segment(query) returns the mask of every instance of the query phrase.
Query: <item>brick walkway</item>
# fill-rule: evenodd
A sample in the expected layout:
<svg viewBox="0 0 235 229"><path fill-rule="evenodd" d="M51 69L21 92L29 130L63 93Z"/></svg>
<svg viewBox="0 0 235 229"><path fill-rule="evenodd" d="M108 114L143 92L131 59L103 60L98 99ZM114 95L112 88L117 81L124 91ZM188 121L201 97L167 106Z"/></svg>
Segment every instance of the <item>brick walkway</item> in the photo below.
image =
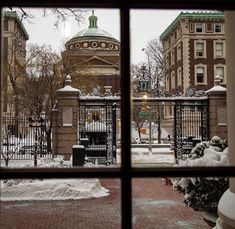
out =
<svg viewBox="0 0 235 229"><path fill-rule="evenodd" d="M109 179L101 179L102 185L110 190L111 194L107 197L87 200L65 201L35 201L13 202L1 202L0 217L0 229L90 229L105 229L120 228L120 184L119 180ZM133 180L133 229L140 229L196 229L211 228L202 220L202 213L193 211L191 208L187 208L182 201L183 196L177 192L173 190L171 185L166 185L162 179L156 178L154 179L137 179Z"/></svg>

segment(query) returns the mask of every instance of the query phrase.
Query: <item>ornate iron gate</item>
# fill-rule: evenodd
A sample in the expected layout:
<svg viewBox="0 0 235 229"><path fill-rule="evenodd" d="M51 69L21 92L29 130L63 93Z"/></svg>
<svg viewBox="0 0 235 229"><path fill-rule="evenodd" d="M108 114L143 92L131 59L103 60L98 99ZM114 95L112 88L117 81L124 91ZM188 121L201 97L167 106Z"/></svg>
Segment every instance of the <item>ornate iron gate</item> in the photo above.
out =
<svg viewBox="0 0 235 229"><path fill-rule="evenodd" d="M199 142L203 141L207 141L209 136L209 113L208 98L187 98L185 99L176 99L174 109L174 129L175 129L174 133L175 155L177 160L185 158L195 145Z"/></svg>
<svg viewBox="0 0 235 229"><path fill-rule="evenodd" d="M112 164L116 163L116 119L117 103L115 103L119 100L115 97L106 97L104 98L96 96L88 97L82 97L81 95L79 103L79 120L78 128L79 136L79 143L85 145L86 159L89 162L101 164Z"/></svg>

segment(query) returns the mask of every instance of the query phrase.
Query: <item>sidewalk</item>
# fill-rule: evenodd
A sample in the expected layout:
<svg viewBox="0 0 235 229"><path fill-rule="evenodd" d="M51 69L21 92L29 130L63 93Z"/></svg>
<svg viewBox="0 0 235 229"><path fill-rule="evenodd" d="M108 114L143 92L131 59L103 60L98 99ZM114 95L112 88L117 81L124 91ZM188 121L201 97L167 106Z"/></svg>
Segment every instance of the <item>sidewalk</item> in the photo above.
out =
<svg viewBox="0 0 235 229"><path fill-rule="evenodd" d="M1 218L0 225L0 229L62 229L104 229L121 228L120 199L120 181L117 179L101 179L102 185L110 190L110 195L107 197L94 199L70 201L35 201L13 202L1 202L0 217ZM158 178L144 179L133 179L133 229L140 229L196 229L211 228L203 221L201 212L196 212L189 208L182 202L184 196L173 190L171 185L165 185L165 180Z"/></svg>

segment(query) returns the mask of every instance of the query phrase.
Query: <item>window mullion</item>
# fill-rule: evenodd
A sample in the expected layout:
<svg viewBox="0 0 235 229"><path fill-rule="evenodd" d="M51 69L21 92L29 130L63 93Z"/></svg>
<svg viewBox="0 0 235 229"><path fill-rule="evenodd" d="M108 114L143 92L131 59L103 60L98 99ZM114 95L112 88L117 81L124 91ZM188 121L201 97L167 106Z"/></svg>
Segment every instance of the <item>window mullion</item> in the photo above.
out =
<svg viewBox="0 0 235 229"><path fill-rule="evenodd" d="M130 17L130 10L128 4L123 4L120 9L121 31L121 167L122 171L121 184L121 210L122 224L122 228L132 228L132 201L131 178L131 156L130 151L131 141L130 143L131 135L131 111L130 82Z"/></svg>

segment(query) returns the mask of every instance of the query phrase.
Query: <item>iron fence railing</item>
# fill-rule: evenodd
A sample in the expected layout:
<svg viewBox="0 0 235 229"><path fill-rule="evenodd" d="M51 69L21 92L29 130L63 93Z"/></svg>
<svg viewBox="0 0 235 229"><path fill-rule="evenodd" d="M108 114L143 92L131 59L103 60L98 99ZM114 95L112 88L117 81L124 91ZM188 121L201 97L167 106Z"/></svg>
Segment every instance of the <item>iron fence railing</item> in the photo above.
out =
<svg viewBox="0 0 235 229"><path fill-rule="evenodd" d="M4 115L2 119L2 141L1 145L2 149L1 158L3 160L27 160L35 158L35 152L37 155L37 157L52 157L51 150L51 139L48 121L47 117L39 122L36 122L37 117L29 116L24 116Z"/></svg>

